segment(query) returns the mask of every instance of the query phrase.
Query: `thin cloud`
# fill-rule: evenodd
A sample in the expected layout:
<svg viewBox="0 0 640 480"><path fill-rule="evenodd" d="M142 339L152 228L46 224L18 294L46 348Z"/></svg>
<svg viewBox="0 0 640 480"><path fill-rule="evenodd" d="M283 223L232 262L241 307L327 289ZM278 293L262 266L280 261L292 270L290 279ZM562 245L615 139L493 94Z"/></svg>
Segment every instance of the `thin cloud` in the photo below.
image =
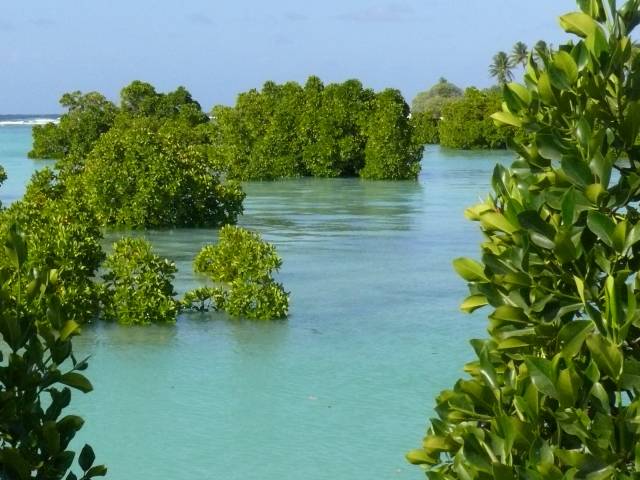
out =
<svg viewBox="0 0 640 480"><path fill-rule="evenodd" d="M10 22L3 20L0 19L0 31L13 31L14 29L14 25Z"/></svg>
<svg viewBox="0 0 640 480"><path fill-rule="evenodd" d="M195 12L187 16L187 20L191 23L196 25L205 26L210 26L214 24L213 19L206 14L202 12Z"/></svg>
<svg viewBox="0 0 640 480"><path fill-rule="evenodd" d="M392 3L388 4L375 6L360 10L350 12L334 17L339 20L363 23L380 22L390 22L394 23L415 20L415 11L410 5L403 3Z"/></svg>
<svg viewBox="0 0 640 480"><path fill-rule="evenodd" d="M298 12L288 11L290 12L285 12L284 16L285 20L296 22L306 21L310 19L309 18L308 16Z"/></svg>
<svg viewBox="0 0 640 480"><path fill-rule="evenodd" d="M39 18L32 19L30 23L31 23L36 26L42 28L48 28L56 25L56 23L53 19L49 18L41 17L37 17Z"/></svg>

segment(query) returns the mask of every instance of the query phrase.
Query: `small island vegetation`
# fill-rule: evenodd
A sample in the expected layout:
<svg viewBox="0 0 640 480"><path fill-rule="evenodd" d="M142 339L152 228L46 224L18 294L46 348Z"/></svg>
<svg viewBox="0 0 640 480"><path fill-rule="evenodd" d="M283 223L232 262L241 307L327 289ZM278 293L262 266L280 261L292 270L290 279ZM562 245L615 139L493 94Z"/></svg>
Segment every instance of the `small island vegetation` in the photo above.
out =
<svg viewBox="0 0 640 480"><path fill-rule="evenodd" d="M370 89L365 89L358 80L349 80L343 83L324 85L318 77L310 77L303 87L293 81L280 85L268 81L260 91L254 89L239 95L235 107L217 106L212 113L213 149L214 163L232 179L247 180L270 180L279 178L307 176L322 177L342 177L359 176L366 179L415 179L419 171L423 148L415 139L413 124L409 120L409 108L399 91L390 89L377 93Z"/></svg>
<svg viewBox="0 0 640 480"><path fill-rule="evenodd" d="M476 149L506 149L514 136L516 130L498 128L490 117L501 106L502 96L500 88L481 89L470 87L463 91L443 78L438 83L428 90L417 95L412 104L411 118L417 143L426 144L439 144L445 148L471 150Z"/></svg>

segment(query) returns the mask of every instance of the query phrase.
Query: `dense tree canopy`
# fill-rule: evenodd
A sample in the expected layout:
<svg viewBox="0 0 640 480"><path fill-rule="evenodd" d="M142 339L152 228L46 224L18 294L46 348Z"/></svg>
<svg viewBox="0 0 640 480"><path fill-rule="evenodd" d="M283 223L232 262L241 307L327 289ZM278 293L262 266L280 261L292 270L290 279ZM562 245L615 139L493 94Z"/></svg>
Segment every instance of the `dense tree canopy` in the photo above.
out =
<svg viewBox="0 0 640 480"><path fill-rule="evenodd" d="M365 150L365 166L360 172L361 177L371 179L388 179L397 180L415 178L419 172L423 149L422 144L417 143L410 124L409 115L409 107L403 100L401 93L397 90L388 89L376 95L373 104L373 111L368 120L366 134L367 140Z"/></svg>
<svg viewBox="0 0 640 480"><path fill-rule="evenodd" d="M632 480L640 475L640 431L637 426L640 409L640 277L640 217L637 207L640 196L640 91L638 80L639 58L635 55L631 33L640 23L640 0L629 0L616 12L614 1L588 0L579 2L581 10L561 17L560 25L576 37L556 50L538 50L540 61L527 64L526 85L507 84L502 111L493 116L498 123L526 129L529 135L514 145L519 157L510 169L496 167L492 181L493 191L489 199L466 212L483 230L482 263L462 258L453 262L458 273L469 283L471 294L461 306L467 312L489 305L489 339L471 341L478 358L464 368L470 375L439 395L434 418L422 447L408 456L412 462L425 465L430 479L450 480L513 479L571 479Z"/></svg>
<svg viewBox="0 0 640 480"><path fill-rule="evenodd" d="M325 177L354 176L374 170L365 168L366 162L378 162L376 148L370 148L371 156L367 159L367 146L375 125L384 130L374 132L377 137L387 136L389 142L397 142L387 147L395 152L393 163L399 162L404 164L387 172L379 169L369 178L415 178L418 171L414 144L403 139L413 138L413 125L405 119L409 113L404 100L400 95L390 95L386 92L375 93L356 80L324 86L317 77L310 77L303 87L293 82L280 85L268 81L260 91L254 90L240 94L234 107L216 107L213 112L213 146L211 150L215 165L227 172L229 177L243 180L276 178L308 175ZM398 107L380 109L381 102L395 101ZM390 115L386 120L380 115ZM398 177L399 172L406 176Z"/></svg>
<svg viewBox="0 0 640 480"><path fill-rule="evenodd" d="M490 117L492 113L500 109L502 99L500 93L493 91L481 91L475 88L470 88L465 91L464 96L446 104L443 110L439 128L440 144L445 147L460 149L488 149L505 148L509 138L513 137L513 129L499 129Z"/></svg>
<svg viewBox="0 0 640 480"><path fill-rule="evenodd" d="M450 99L460 97L464 94L461 89L444 78L440 78L438 82L426 91L418 93L412 102L411 110L412 114L424 112L431 112L433 116L440 117L443 105Z"/></svg>
<svg viewBox="0 0 640 480"><path fill-rule="evenodd" d="M184 226L216 226L235 222L242 209L243 194L238 184L223 181L221 171L216 168L209 153L210 146L209 119L202 111L200 106L182 86L167 94L157 92L152 85L137 80L122 89L120 106L116 106L97 93L82 94L78 92L62 95L61 104L69 110L62 116L58 125L50 124L34 130L34 148L30 156L59 159L56 165L55 179L64 195L71 194L85 202L103 226L125 226L134 228Z"/></svg>
<svg viewBox="0 0 640 480"><path fill-rule="evenodd" d="M117 126L101 137L85 160L79 180L81 190L103 225L119 225L137 228L156 228L168 226L194 227L199 226L214 227L223 224L234 223L241 212L244 194L236 183L223 183L218 172L211 165L207 152L207 135L202 131L179 121L172 120L161 122L149 117L140 117Z"/></svg>
<svg viewBox="0 0 640 480"><path fill-rule="evenodd" d="M453 99L461 97L463 93L461 89L444 78L440 78L439 82L426 91L418 93L412 102L411 115L411 121L414 127L414 132L416 143L423 144L435 144L440 143L439 130L439 126L444 106Z"/></svg>
<svg viewBox="0 0 640 480"><path fill-rule="evenodd" d="M52 158L57 159L68 155L83 156L89 152L94 144L102 134L109 130L115 121L118 110L116 106L99 93L91 92L86 94L76 91L62 95L60 104L68 110L60 119L59 125L51 123L41 126L33 126L33 148L29 153L30 158Z"/></svg>

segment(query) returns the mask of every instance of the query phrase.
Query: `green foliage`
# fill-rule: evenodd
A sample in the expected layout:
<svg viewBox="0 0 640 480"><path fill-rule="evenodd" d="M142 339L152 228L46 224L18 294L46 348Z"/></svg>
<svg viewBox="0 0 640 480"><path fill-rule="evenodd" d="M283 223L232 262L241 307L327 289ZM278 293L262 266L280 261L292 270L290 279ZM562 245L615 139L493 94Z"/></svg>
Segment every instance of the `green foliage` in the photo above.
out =
<svg viewBox="0 0 640 480"><path fill-rule="evenodd" d="M264 320L278 319L287 317L289 299L281 284L275 282L272 276L273 272L277 272L283 263L274 246L262 240L259 235L235 226L226 226L221 229L218 244L204 246L196 257L194 263L195 272L206 275L216 286L212 288L206 287L190 292L185 296L184 303L187 309L204 310L210 305L219 310L223 310L235 317Z"/></svg>
<svg viewBox="0 0 640 480"><path fill-rule="evenodd" d="M6 170L0 164L0 185L6 181L8 177L7 178ZM2 204L0 201L0 206L1 208Z"/></svg>
<svg viewBox="0 0 640 480"><path fill-rule="evenodd" d="M373 90L365 89L357 79L325 86L317 77L310 77L303 88L293 81L283 85L267 82L260 91L254 90L240 94L234 107L217 107L213 109L212 144L211 154L217 167L224 170L229 178L244 180L269 180L285 177L304 176L333 177L358 175L365 165L365 149L369 141L372 122L391 131L376 132L376 143L382 135L400 143L389 145L389 150L403 157L399 163L413 163L414 151L402 140L412 131L409 122L398 122L395 117L397 108L382 109L390 115L390 119L380 119L381 112ZM411 169L403 169L408 178L415 178L416 172ZM383 178L396 178L396 170L385 172ZM405 107L404 99L394 97L400 109ZM405 128L403 132L397 133L396 128Z"/></svg>
<svg viewBox="0 0 640 480"><path fill-rule="evenodd" d="M635 479L640 472L640 432L637 421L640 410L640 310L637 303L640 298L640 215L635 207L640 199L640 150L637 145L640 128L640 92L637 75L640 60L633 55L631 33L640 22L640 0L630 0L617 11L599 0L579 1L581 11L562 16L560 25L578 38L554 51L539 51L541 61L528 63L525 85L509 84L504 87L504 109L493 117L498 123L527 129L528 141L515 144L519 157L510 170L497 166L492 179L493 193L487 201L468 210L468 216L479 223L485 236L481 262L460 258L453 263L458 273L469 283L471 294L461 306L466 312L490 305L489 339L471 341L478 358L464 368L470 376L437 396L436 414L421 449L408 454L411 462L424 465L430 479Z"/></svg>
<svg viewBox="0 0 640 480"><path fill-rule="evenodd" d="M0 268L0 339L3 346L0 355L0 478L8 480L26 480L35 478L45 480L86 480L106 474L106 467L94 465L95 456L90 446L85 445L77 459L82 472L80 477L69 471L76 454L68 446L85 421L77 415L63 415L63 411L71 402L71 388L87 393L93 389L91 383L81 372L87 368L87 360L78 361L73 354L71 338L78 333L78 324L62 315L57 283L59 276L55 270L34 270L28 268L30 252L24 238L12 227L3 238L5 254L11 261ZM46 311L46 317L41 316L42 311Z"/></svg>
<svg viewBox="0 0 640 480"><path fill-rule="evenodd" d="M440 142L439 131L440 117L435 117L431 112L412 112L410 120L413 126L415 142L423 145L430 144L439 144Z"/></svg>
<svg viewBox="0 0 640 480"><path fill-rule="evenodd" d="M80 179L85 198L96 212L101 224L143 228L178 226L189 227L204 226L213 227L228 223L234 223L241 212L244 194L237 183L223 183L209 160L207 138L204 130L193 128L182 122L172 120L158 123L154 118L144 117L133 119L112 129L99 140L90 154L86 157Z"/></svg>
<svg viewBox="0 0 640 480"><path fill-rule="evenodd" d="M244 195L238 184L224 182L209 153L210 141L209 120L184 86L166 94L156 92L153 86L139 81L135 81L121 91L121 106L117 107L96 92L83 95L79 91L64 95L60 103L69 110L61 117L59 125L50 124L34 130L34 146L31 156L57 159L55 177L63 192L73 192L74 198L80 198L97 216L101 225L140 228L146 227L199 226L216 227L226 223L233 223L241 212Z"/></svg>
<svg viewBox="0 0 640 480"><path fill-rule="evenodd" d="M439 128L440 143L444 147L459 149L491 149L506 148L509 139L513 137L515 129L498 129L489 116L501 107L501 94L490 91L481 91L475 88L468 88L463 96L448 103L444 106Z"/></svg>
<svg viewBox="0 0 640 480"><path fill-rule="evenodd" d="M51 123L33 128L34 147L29 153L29 158L62 158L67 155L83 156L87 154L101 135L110 129L115 120L117 112L116 106L102 95L96 92L91 92L86 94L76 91L62 96L60 104L69 110L61 117L58 125Z"/></svg>
<svg viewBox="0 0 640 480"><path fill-rule="evenodd" d="M4 237L14 224L19 224L26 236L26 240L29 251L29 258L23 263L25 279L26 272L51 270L56 272L55 292L60 303L59 308L61 313L65 318L81 324L93 320L97 315L99 300L99 292L93 279L104 257L100 242L102 234L95 216L90 207L81 199L71 194L65 195L65 190L51 169L43 169L34 174L23 199L14 203L7 209L0 212L0 239ZM10 265L12 258L0 250L0 268ZM46 311L42 310L39 315L45 316Z"/></svg>
<svg viewBox="0 0 640 480"><path fill-rule="evenodd" d="M423 149L422 144L417 143L409 117L409 107L398 90L388 89L377 94L374 101L373 112L369 117L366 130L367 140L365 151L365 166L360 172L360 177L368 179L385 179L398 180L416 178L420 170L420 161L422 157Z"/></svg>
<svg viewBox="0 0 640 480"><path fill-rule="evenodd" d="M124 115L130 117L150 117L160 119L180 119L191 125L195 125L209 122L208 118L202 111L200 104L192 98L191 94L182 85L174 91L166 94L158 93L152 85L136 80L121 90L121 110Z"/></svg>
<svg viewBox="0 0 640 480"><path fill-rule="evenodd" d="M371 117L373 115L375 94L371 89L364 89L359 80L349 80L341 84L330 84L322 89L319 106L304 112L306 125L314 124L313 128L304 130L308 136L303 136L304 148L302 155L304 164L310 175L321 177L357 176L365 163L365 150L368 139L366 130L369 122L374 121Z"/></svg>
<svg viewBox="0 0 640 480"><path fill-rule="evenodd" d="M104 264L106 272L102 277L104 281L104 291L103 296L104 306L103 315L106 320L126 325L145 325L155 323L175 323L178 311L178 302L173 298L175 294L172 283L176 269L175 264L154 254L149 242L141 238L123 238L114 244L112 253L108 256Z"/></svg>
<svg viewBox="0 0 640 480"><path fill-rule="evenodd" d="M444 104L449 101L449 99L461 97L464 93L461 89L444 78L440 78L439 82L426 91L418 93L412 102L411 110L412 114L428 112L434 117L440 118Z"/></svg>

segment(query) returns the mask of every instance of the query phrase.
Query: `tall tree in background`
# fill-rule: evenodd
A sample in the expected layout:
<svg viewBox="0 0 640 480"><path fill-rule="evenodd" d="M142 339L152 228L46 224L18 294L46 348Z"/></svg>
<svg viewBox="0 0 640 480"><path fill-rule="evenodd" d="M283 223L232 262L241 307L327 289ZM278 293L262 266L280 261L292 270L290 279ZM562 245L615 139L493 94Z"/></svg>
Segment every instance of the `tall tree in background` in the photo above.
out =
<svg viewBox="0 0 640 480"><path fill-rule="evenodd" d="M493 61L489 68L490 77L496 78L499 84L503 85L512 81L514 77L512 72L513 66L512 62L508 54L504 51L500 51L493 57Z"/></svg>
<svg viewBox="0 0 640 480"><path fill-rule="evenodd" d="M516 66L520 65L525 67L528 61L529 56L529 52L528 48L526 44L522 42L517 42L513 47L510 59L511 59L512 65Z"/></svg>
<svg viewBox="0 0 640 480"><path fill-rule="evenodd" d="M547 43L543 40L539 40L535 45L533 51L533 57L536 62L541 63L542 57L547 56L551 53L552 49L552 45Z"/></svg>

